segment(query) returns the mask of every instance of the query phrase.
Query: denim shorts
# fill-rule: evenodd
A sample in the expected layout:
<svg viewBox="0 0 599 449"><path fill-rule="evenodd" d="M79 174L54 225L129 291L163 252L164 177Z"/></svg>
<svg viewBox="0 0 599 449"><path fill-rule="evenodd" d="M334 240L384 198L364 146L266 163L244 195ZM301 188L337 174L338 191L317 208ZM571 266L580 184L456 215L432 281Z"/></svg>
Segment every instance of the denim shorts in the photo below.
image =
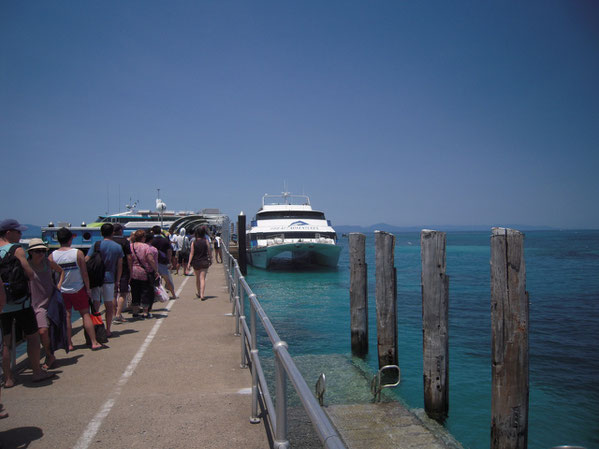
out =
<svg viewBox="0 0 599 449"><path fill-rule="evenodd" d="M103 302L105 303L114 301L115 293L115 283L104 283L102 286L93 288L91 290L91 298L93 302Z"/></svg>

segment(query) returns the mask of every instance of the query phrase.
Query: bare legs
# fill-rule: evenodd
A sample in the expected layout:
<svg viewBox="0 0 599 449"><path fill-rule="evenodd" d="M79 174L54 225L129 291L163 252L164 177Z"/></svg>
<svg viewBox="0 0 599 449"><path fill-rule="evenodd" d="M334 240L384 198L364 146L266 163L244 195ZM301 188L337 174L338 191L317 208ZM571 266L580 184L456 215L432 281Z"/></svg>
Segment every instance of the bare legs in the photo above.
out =
<svg viewBox="0 0 599 449"><path fill-rule="evenodd" d="M92 349L97 349L102 346L96 340L95 330L88 311L86 310L79 311L82 318L83 326L85 330L89 334L92 345ZM72 311L69 309L67 309L67 334L69 351L75 350L72 343L72 326L71 321Z"/></svg>
<svg viewBox="0 0 599 449"><path fill-rule="evenodd" d="M111 327L112 319L114 315L114 301L105 301L104 304L105 304L105 308L106 326L107 336L110 337L111 335L110 329ZM94 302L94 304L95 310L99 310L100 304L99 302Z"/></svg>
<svg viewBox="0 0 599 449"><path fill-rule="evenodd" d="M39 333L35 332L34 334L26 335L27 351L30 364L33 374L32 378L33 382L42 380L52 376L50 375L40 367L40 342ZM3 344L2 365L5 377L5 387L9 388L14 386L15 382L13 374L10 368L12 335L8 334L3 336Z"/></svg>
<svg viewBox="0 0 599 449"><path fill-rule="evenodd" d="M43 366L44 369L50 369L53 365L56 359L51 348L49 334L47 326L42 328L39 328L39 332L42 345L44 349L45 355L45 362Z"/></svg>
<svg viewBox="0 0 599 449"><path fill-rule="evenodd" d="M207 269L200 269L198 270L194 270L196 278L196 287L197 293L202 300L206 299L205 298L205 292Z"/></svg>

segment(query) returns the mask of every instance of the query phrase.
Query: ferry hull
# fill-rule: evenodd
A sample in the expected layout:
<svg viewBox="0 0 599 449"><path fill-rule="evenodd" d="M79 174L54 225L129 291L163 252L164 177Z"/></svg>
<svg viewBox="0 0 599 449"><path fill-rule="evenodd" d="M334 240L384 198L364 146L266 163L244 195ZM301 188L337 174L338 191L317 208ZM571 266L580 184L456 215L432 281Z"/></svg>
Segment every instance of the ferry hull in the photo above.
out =
<svg viewBox="0 0 599 449"><path fill-rule="evenodd" d="M340 246L331 244L315 243L290 243L288 244L271 245L266 247L258 247L250 248L247 253L248 262L255 267L265 269L269 268L274 258L281 256L289 255L295 261L327 267L336 267L338 263L341 250Z"/></svg>

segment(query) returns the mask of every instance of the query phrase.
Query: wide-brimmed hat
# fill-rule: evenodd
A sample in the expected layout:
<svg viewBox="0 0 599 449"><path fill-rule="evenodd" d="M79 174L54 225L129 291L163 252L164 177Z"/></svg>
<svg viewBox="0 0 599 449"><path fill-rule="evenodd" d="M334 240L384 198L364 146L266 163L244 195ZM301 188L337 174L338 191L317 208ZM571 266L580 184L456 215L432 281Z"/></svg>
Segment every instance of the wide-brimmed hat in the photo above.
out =
<svg viewBox="0 0 599 449"><path fill-rule="evenodd" d="M13 219L5 219L0 222L0 231L17 230L22 232L28 229L27 226L21 225L17 220Z"/></svg>
<svg viewBox="0 0 599 449"><path fill-rule="evenodd" d="M34 238L29 241L29 245L27 251L31 251L37 249L43 249L47 250L48 249L46 244L42 239L38 238Z"/></svg>

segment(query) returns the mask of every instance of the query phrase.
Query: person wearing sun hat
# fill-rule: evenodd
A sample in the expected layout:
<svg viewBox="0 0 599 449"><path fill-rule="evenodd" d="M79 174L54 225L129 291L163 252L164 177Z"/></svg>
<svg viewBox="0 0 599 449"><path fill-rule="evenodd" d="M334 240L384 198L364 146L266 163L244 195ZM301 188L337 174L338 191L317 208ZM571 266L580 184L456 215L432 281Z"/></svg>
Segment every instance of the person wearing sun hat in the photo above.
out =
<svg viewBox="0 0 599 449"><path fill-rule="evenodd" d="M15 381L10 365L11 357L10 358L12 337L12 320L15 319L22 329L25 335L29 360L33 372L32 381L37 382L50 378L56 375L43 370L40 366L40 339L36 320L29 294L19 298L14 298L5 305L0 316L0 322L2 327L3 343L2 363L6 388L14 387ZM23 231L28 227L21 225L16 219L5 219L0 222L0 260L12 253L18 260L26 278L30 279L34 278L34 272L27 260L25 252L19 244Z"/></svg>
<svg viewBox="0 0 599 449"><path fill-rule="evenodd" d="M47 247L44 241L39 238L34 238L29 241L28 252L30 257L29 262L34 272L34 276L30 281L31 299L36 318L42 344L46 357L44 365L44 369L51 369L56 360L52 349L49 332L48 308L52 297L56 289L60 290L64 277L64 270L52 260L48 260L47 255ZM53 277L53 272L58 273L60 277L56 286Z"/></svg>

